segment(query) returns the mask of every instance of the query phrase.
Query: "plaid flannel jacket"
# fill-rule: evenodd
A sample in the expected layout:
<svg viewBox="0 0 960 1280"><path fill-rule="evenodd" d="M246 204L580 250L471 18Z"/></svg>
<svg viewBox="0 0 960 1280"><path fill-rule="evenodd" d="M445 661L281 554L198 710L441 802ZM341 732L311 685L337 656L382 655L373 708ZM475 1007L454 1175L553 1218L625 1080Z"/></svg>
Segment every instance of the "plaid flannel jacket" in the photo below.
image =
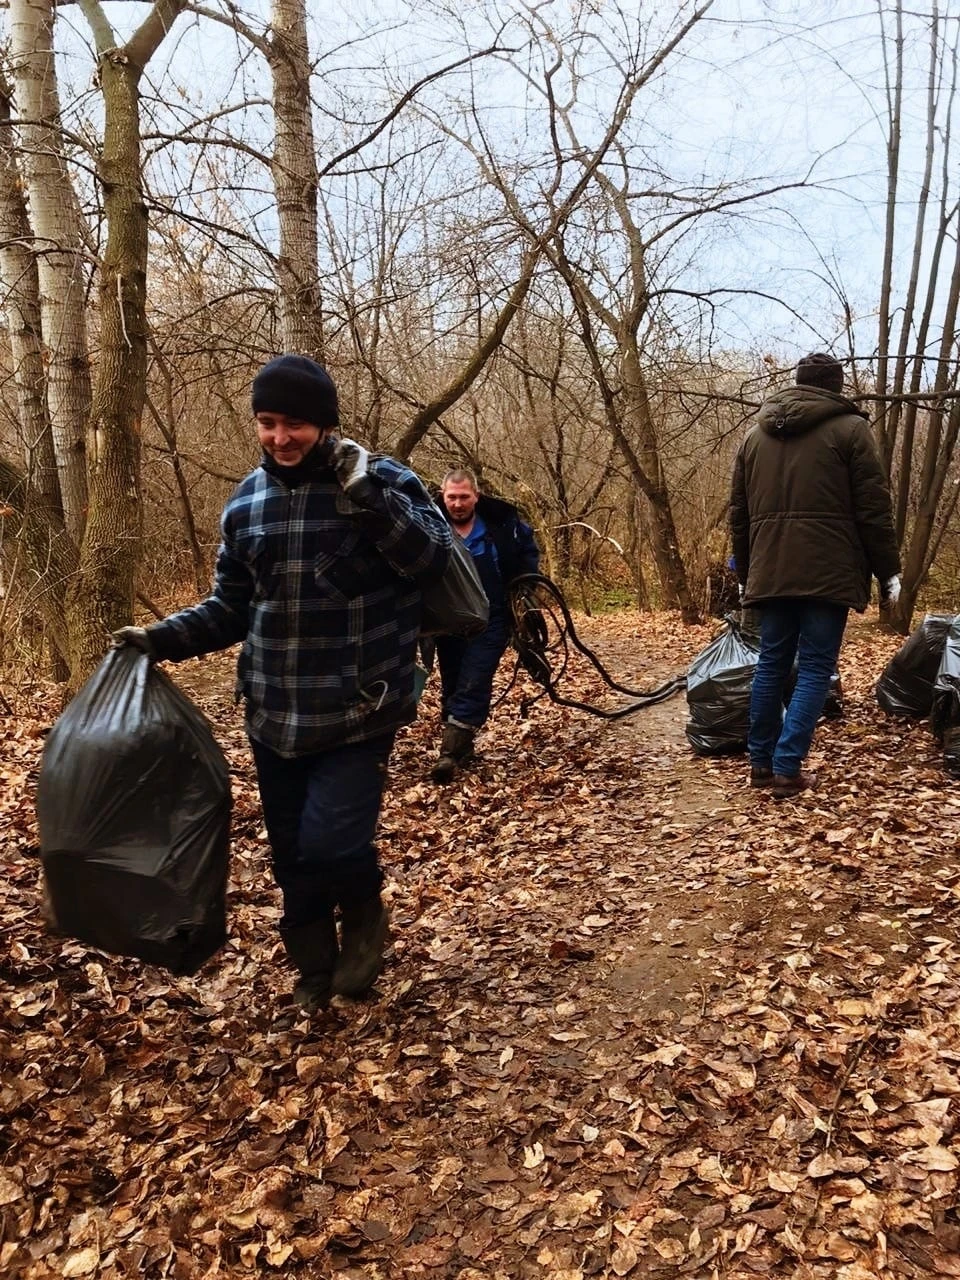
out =
<svg viewBox="0 0 960 1280"><path fill-rule="evenodd" d="M238 664L237 691L246 701L247 730L253 738L287 758L376 737L411 721L415 715L414 670L421 606L419 586L441 578L450 556L451 534L446 520L413 472L392 459L374 455L368 464L372 485L362 508L344 494L331 470L322 470L292 489L262 467L243 479L224 509L213 593L207 599L148 628L157 658L178 661L243 642Z"/></svg>

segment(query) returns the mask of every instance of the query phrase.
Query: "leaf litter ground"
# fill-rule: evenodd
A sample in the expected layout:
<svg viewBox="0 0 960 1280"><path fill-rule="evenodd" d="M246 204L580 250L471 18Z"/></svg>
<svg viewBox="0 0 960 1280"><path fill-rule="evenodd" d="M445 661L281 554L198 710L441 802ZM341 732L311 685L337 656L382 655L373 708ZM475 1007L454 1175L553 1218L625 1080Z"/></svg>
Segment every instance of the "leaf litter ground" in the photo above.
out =
<svg viewBox="0 0 960 1280"><path fill-rule="evenodd" d="M840 1278L960 1275L957 1114L960 1103L960 869L956 853L960 793L944 774L928 729L885 720L873 701L872 683L898 641L859 621L851 627L841 660L846 717L820 726L812 760L820 788L781 805L747 786L744 758L696 759L686 746L682 697L611 724L535 701L523 681L509 691L480 742L480 759L456 786L441 790L424 780L436 747L434 690L397 750L380 834L394 926L392 957L373 997L308 1020L290 1006L262 824L239 714L232 704L230 655L182 665L174 675L210 716L233 769L235 801L230 943L196 978L182 979L45 934L39 909L33 793L43 733L53 717L51 692L24 689L0 756L3 875L0 903L0 1274L11 1279L62 1276L198 1278L241 1275L482 1278L647 1276ZM643 687L682 669L712 634L668 617L632 613L578 621L619 680ZM578 669L565 687L574 695L612 705L594 674Z"/></svg>

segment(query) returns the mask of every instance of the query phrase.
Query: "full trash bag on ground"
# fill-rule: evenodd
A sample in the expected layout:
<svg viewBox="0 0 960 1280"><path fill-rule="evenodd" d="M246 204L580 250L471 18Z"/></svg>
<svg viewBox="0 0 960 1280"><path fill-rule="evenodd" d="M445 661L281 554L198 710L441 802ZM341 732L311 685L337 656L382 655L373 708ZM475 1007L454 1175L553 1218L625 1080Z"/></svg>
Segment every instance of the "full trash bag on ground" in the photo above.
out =
<svg viewBox="0 0 960 1280"><path fill-rule="evenodd" d="M685 733L695 752L704 756L743 751L746 746L749 727L750 692L759 657L760 645L759 637L754 631L744 629L733 615L728 615L725 627L692 662L687 673L686 693L689 713Z"/></svg>
<svg viewBox="0 0 960 1280"><path fill-rule="evenodd" d="M954 620L953 615L927 614L886 666L877 683L875 691L878 703L885 712L891 715L923 719L931 714L936 681L948 633Z"/></svg>
<svg viewBox="0 0 960 1280"><path fill-rule="evenodd" d="M111 651L51 729L44 748L38 787L38 811L42 862L49 907L59 932L111 953L136 957L179 974L193 973L224 944L226 936L226 889L229 857L230 787L227 763L202 713L146 656L129 646Z"/></svg>
<svg viewBox="0 0 960 1280"><path fill-rule="evenodd" d="M960 776L960 616L953 621L946 634L943 652L933 689L931 716L931 725L935 738L943 744L945 770L954 776Z"/></svg>
<svg viewBox="0 0 960 1280"><path fill-rule="evenodd" d="M760 610L744 609L739 616L727 615L726 626L693 661L687 673L687 700L690 715L686 725L686 736L697 755L714 755L746 751L748 741L751 691L760 653ZM834 672L822 714L831 719L843 716L843 692L839 672ZM796 665L783 695L787 703L792 694L796 676Z"/></svg>

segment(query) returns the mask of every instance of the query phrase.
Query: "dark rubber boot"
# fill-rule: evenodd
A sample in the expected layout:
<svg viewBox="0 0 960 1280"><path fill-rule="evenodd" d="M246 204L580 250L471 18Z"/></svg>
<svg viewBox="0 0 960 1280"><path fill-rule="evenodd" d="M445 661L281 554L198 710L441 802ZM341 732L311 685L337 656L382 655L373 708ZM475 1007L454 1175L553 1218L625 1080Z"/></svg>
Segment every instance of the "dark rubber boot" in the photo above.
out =
<svg viewBox="0 0 960 1280"><path fill-rule="evenodd" d="M444 725L439 758L431 773L432 780L438 783L447 783L453 780L459 768L472 755L475 730L450 723Z"/></svg>
<svg viewBox="0 0 960 1280"><path fill-rule="evenodd" d="M328 915L308 924L280 928L281 938L288 956L300 973L300 978L293 992L293 1001L309 1012L326 1008L330 999L334 972L338 956L336 928L332 911Z"/></svg>
<svg viewBox="0 0 960 1280"><path fill-rule="evenodd" d="M388 935L388 915L379 894L362 903L341 908L341 937L340 956L333 979L334 994L355 998L365 995L375 983L382 969L384 948Z"/></svg>

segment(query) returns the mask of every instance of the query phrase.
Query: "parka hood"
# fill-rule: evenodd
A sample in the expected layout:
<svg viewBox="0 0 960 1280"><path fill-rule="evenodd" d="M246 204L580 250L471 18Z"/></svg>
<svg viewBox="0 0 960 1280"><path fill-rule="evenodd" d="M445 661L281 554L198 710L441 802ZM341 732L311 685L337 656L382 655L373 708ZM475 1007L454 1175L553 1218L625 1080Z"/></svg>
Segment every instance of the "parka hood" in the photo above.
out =
<svg viewBox="0 0 960 1280"><path fill-rule="evenodd" d="M782 438L800 435L832 418L852 414L868 420L868 415L851 400L840 394L814 387L794 386L776 394L763 403L757 414L758 424L763 431L772 436Z"/></svg>

